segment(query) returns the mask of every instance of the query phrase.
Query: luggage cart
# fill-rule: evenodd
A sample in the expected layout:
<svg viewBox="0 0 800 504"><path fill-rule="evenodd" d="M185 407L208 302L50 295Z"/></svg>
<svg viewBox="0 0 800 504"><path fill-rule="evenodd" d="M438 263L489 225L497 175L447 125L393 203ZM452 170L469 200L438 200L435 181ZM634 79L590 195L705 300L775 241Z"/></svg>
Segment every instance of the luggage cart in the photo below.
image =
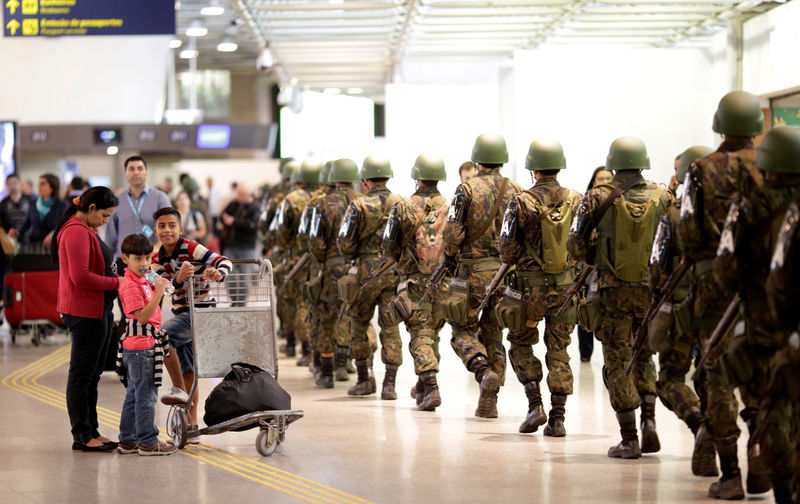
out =
<svg viewBox="0 0 800 504"><path fill-rule="evenodd" d="M209 282L194 276L188 291L191 315L195 373L189 396L193 397L200 378L220 378L229 373L231 363L245 362L262 368L278 380L277 344L275 336L275 299L272 266L268 260L259 259L233 260L234 269L223 282ZM302 410L273 410L252 412L221 423L205 427L192 434L211 435L258 424L259 430L255 445L259 454L269 457L284 440L287 426L305 415ZM186 445L189 433L188 425L190 403L171 406L167 421L167 430L175 445L182 448ZM211 305L196 302L207 294L217 301Z"/></svg>

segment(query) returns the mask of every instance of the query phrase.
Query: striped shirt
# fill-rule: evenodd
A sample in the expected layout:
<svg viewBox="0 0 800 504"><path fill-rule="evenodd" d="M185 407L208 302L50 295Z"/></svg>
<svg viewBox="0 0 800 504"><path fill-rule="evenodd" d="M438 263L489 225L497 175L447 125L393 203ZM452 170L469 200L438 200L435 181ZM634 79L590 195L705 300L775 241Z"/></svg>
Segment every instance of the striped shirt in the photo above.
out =
<svg viewBox="0 0 800 504"><path fill-rule="evenodd" d="M169 355L169 340L166 332L148 323L140 324L135 318L127 320L126 331L120 339L118 346L115 370L123 384L127 387L127 371L124 366L122 354L123 348L127 339L143 335L147 336L153 340L154 360L154 387L159 387L162 382L164 357Z"/></svg>
<svg viewBox="0 0 800 504"><path fill-rule="evenodd" d="M141 325L136 320L135 311L142 309L149 303L154 294L155 288L145 279L126 268L124 276L119 288L119 294L125 316L129 323L129 330L131 321L136 321L137 326ZM130 350L145 350L153 347L154 343L153 337L146 332L135 331L126 333L124 348ZM157 306L147 323L159 329L161 325L161 309Z"/></svg>
<svg viewBox="0 0 800 504"><path fill-rule="evenodd" d="M194 278L195 284L195 292L194 296L195 306L213 306L216 301L210 294L208 281L200 281L199 278L203 276L206 267L213 267L219 270L225 278L232 270L232 264L228 258L213 252L197 242L181 237L172 254L168 256L163 244L152 260L152 269L157 273L171 280L175 290L172 296L172 310L175 315L189 310L188 287L187 282L177 284L177 276L184 261L202 264L195 267Z"/></svg>

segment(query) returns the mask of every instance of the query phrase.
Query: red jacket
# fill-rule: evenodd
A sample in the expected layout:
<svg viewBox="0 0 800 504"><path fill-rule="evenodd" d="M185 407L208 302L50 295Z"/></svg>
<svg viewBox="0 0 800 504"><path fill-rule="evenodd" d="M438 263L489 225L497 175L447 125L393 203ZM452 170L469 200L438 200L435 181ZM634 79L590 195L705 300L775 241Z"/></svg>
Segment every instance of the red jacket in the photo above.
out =
<svg viewBox="0 0 800 504"><path fill-rule="evenodd" d="M103 315L104 291L118 289L119 281L115 278L104 276L105 263L95 230L91 228L73 216L63 226L58 235L59 267L59 279L57 309L59 313L80 317L99 319Z"/></svg>

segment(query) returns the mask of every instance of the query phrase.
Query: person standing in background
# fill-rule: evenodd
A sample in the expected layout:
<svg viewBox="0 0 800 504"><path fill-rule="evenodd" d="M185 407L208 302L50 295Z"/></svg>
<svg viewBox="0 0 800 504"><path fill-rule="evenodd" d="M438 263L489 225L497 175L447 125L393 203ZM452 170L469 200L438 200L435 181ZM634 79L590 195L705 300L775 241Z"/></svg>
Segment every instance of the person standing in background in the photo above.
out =
<svg viewBox="0 0 800 504"><path fill-rule="evenodd" d="M225 256L231 259L251 259L257 257L256 243L258 230L257 228L259 209L254 200L253 196L244 184L240 182L236 189L236 199L228 204L221 215L221 219L224 226L222 240L222 250ZM246 282L227 282L229 295L233 301L233 306L244 306L249 288Z"/></svg>
<svg viewBox="0 0 800 504"><path fill-rule="evenodd" d="M217 234L217 228L221 206L221 194L213 188L214 181L212 177L208 176L206 180L207 190L207 198L206 196L207 210L206 215L210 221L211 225L210 231L215 237Z"/></svg>
<svg viewBox="0 0 800 504"><path fill-rule="evenodd" d="M128 189L120 194L121 203L107 224L105 241L114 251L115 260L121 256L120 246L123 238L131 234L142 233L155 245L159 241L154 231L153 213L160 208L171 206L170 200L165 193L158 189L147 185L147 178L148 174L146 161L140 156L131 156L124 161L124 175L128 185Z"/></svg>
<svg viewBox="0 0 800 504"><path fill-rule="evenodd" d="M199 211L191 208L191 200L189 195L184 191L180 191L177 196L174 205L181 215L181 222L184 228L184 235L190 239L201 243L205 243L205 239L207 235L207 228L205 216Z"/></svg>
<svg viewBox="0 0 800 504"><path fill-rule="evenodd" d="M56 174L46 173L39 178L39 195L29 207L28 213L19 231L14 229L8 234L12 237L20 236L21 242L31 245L41 244L45 247L49 247L54 235L54 231L58 223L68 206L67 202L59 198L60 190L60 182Z"/></svg>
<svg viewBox="0 0 800 504"><path fill-rule="evenodd" d="M32 180L28 179L26 179L21 182L21 186L22 192L25 196L31 197L35 196L35 193L34 193Z"/></svg>
<svg viewBox="0 0 800 504"><path fill-rule="evenodd" d="M474 163L470 161L465 161L459 168L459 173L460 179L462 184L468 181L478 174L478 169Z"/></svg>

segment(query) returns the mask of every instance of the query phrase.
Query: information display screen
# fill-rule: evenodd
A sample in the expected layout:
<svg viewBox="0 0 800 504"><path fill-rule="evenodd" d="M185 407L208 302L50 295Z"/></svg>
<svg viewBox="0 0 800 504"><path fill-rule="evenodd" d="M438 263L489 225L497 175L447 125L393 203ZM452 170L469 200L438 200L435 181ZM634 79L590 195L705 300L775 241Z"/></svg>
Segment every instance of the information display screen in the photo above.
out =
<svg viewBox="0 0 800 504"><path fill-rule="evenodd" d="M197 148L208 149L225 149L229 147L231 138L231 129L229 125L199 125L197 131L196 144Z"/></svg>
<svg viewBox="0 0 800 504"><path fill-rule="evenodd" d="M117 144L121 143L122 139L122 134L120 128L94 128L94 140L96 144Z"/></svg>
<svg viewBox="0 0 800 504"><path fill-rule="evenodd" d="M2 177L0 180L0 191L4 197L7 193L5 185L6 177L16 171L16 156L17 136L16 123L11 121L0 121L0 168Z"/></svg>

